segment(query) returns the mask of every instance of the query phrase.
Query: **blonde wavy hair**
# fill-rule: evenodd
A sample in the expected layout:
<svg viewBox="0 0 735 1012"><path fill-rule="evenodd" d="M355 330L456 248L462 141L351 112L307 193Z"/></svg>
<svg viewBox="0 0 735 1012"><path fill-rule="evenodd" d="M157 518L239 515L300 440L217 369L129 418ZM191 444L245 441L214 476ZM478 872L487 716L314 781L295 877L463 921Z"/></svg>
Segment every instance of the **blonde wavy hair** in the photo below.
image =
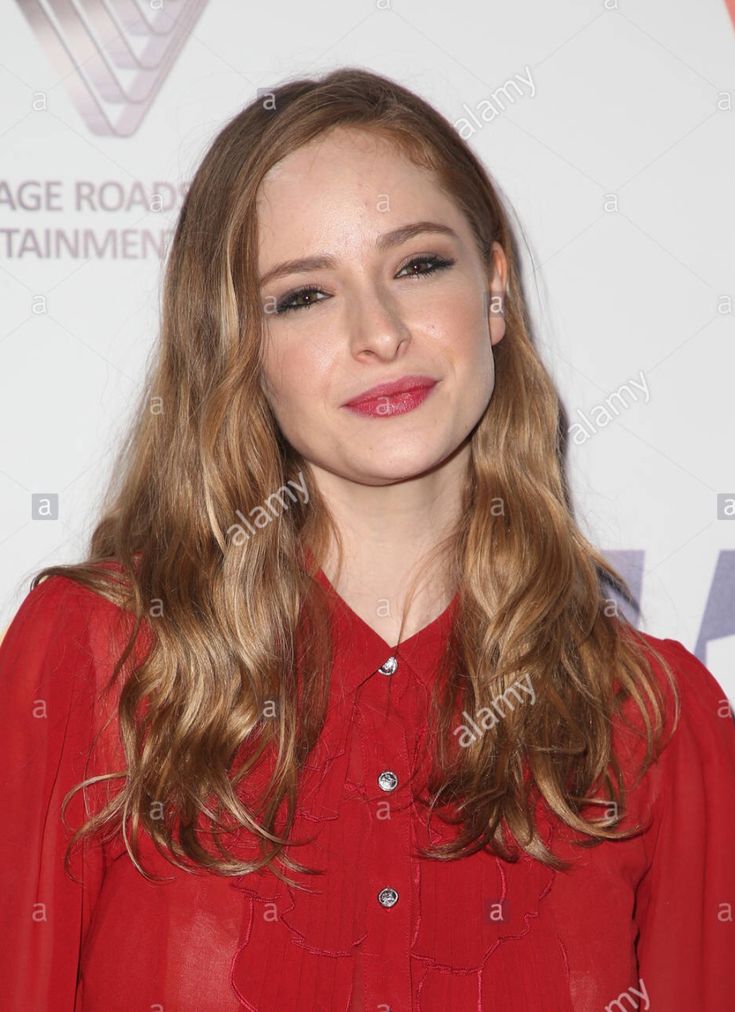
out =
<svg viewBox="0 0 735 1012"><path fill-rule="evenodd" d="M296 501L241 546L228 535L238 511L249 515L310 466L282 437L260 385L265 316L258 292L256 194L267 171L293 150L339 125L373 132L430 171L467 217L483 261L490 267L492 242L502 245L508 264L505 337L494 349L497 387L472 436L461 520L436 549L458 591L458 603L431 703L435 742L426 803L461 828L455 841L425 853L449 861L484 848L508 860L518 860L519 849L555 868L567 867L542 841L533 810L538 798L588 845L633 835L642 829L615 830L626 811L624 778L612 747L612 719L629 698L642 714L646 749L640 775L662 749L664 702L641 637L603 593L607 582L630 597L628 585L583 536L574 520L564 477L561 409L551 380L532 344L509 217L485 169L453 128L431 105L396 82L363 69L342 68L320 78L290 81L248 105L224 127L209 148L185 197L166 264L159 341L84 564L48 566L34 575L32 586L51 574L69 577L130 612L132 632L106 686L121 680L117 719L128 768L87 778L66 795L62 812L75 792L108 779L121 788L75 832L66 849L98 830L121 831L131 858L142 875L138 839L142 829L175 866L235 876L278 863L310 872L284 852L294 820L300 772L325 722L332 654L327 603L315 575L328 543L343 552L331 512L312 481L308 505ZM534 678L536 705L516 708L468 748L453 748L452 721L461 708L472 712L506 690L521 670ZM251 804L236 789L265 754L274 760L271 780ZM258 842L258 861L241 861L226 841L244 831ZM145 657L124 667L143 628L153 632ZM602 805L603 818L583 818L585 804ZM267 700L275 701L276 719L262 715Z"/></svg>

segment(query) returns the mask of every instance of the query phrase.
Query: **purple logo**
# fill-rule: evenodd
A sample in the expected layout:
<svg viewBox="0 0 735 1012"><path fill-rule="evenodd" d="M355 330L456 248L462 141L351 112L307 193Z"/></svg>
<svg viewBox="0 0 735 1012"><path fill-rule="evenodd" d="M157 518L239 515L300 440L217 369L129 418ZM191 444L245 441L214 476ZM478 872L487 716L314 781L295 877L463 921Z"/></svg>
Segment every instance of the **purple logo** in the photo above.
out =
<svg viewBox="0 0 735 1012"><path fill-rule="evenodd" d="M62 0L16 0L47 55L61 75L63 84L91 132L99 135L130 136L138 129L208 0L168 0L158 10L129 0L96 0L81 7Z"/></svg>

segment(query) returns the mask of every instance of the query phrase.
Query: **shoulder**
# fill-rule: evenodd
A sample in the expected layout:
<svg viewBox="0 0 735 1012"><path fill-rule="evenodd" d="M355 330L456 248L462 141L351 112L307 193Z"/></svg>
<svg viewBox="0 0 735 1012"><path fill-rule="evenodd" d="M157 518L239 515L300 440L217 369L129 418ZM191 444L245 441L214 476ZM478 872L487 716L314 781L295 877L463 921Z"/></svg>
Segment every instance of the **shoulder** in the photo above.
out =
<svg viewBox="0 0 735 1012"><path fill-rule="evenodd" d="M135 664L142 659L141 647L146 641L145 635L136 639L130 653L124 654L134 628L134 616L98 592L65 575L53 574L34 585L23 599L0 644L0 733L19 763L37 753L39 774L43 776L44 763L55 765L61 756L87 757L95 747L94 758L104 770L120 767L124 760L116 724L120 694Z"/></svg>
<svg viewBox="0 0 735 1012"><path fill-rule="evenodd" d="M638 635L648 654L654 675L662 689L669 705L668 713L672 716L674 703L672 685L676 688L679 702L680 718L679 722L691 728L706 732L723 727L729 732L733 730L733 711L725 689L702 661L679 641L672 638L661 638L639 631Z"/></svg>
<svg viewBox="0 0 735 1012"><path fill-rule="evenodd" d="M105 622L122 621L124 614L123 610L103 595L72 578L62 575L54 574L44 578L29 590L21 602L6 633L18 622L25 626L32 622L36 626L56 626L59 632L93 620Z"/></svg>
<svg viewBox="0 0 735 1012"><path fill-rule="evenodd" d="M104 676L111 674L115 663L122 654L134 629L134 616L97 591L68 576L53 574L41 580L27 592L0 642L0 655L5 670L23 668L49 674L61 667L75 673L85 667L93 671L95 683L104 681ZM139 657L139 648L147 642L148 627L144 625L142 635L136 640L134 654Z"/></svg>
<svg viewBox="0 0 735 1012"><path fill-rule="evenodd" d="M663 700L663 750L654 765L653 778L664 792L670 789L684 788L694 793L703 792L708 777L707 791L716 790L735 793L735 722L732 706L722 685L702 661L679 641L672 638L661 638L645 633L637 632L640 643L646 650L651 666L652 674L661 689ZM643 727L639 712L634 715L630 698L624 706L624 722L629 726Z"/></svg>
<svg viewBox="0 0 735 1012"><path fill-rule="evenodd" d="M629 694L612 718L611 742L626 808L620 829L643 827L642 845L647 867L666 850L679 854L692 854L704 834L713 832L712 827L726 805L735 813L735 722L725 691L707 666L677 639L654 636L628 627L650 665L650 682L659 689L660 723L655 722L656 712L645 686L638 683L642 704L649 718L654 748L648 753L648 729L638 702ZM735 847L735 821L730 829L724 826L718 832Z"/></svg>
<svg viewBox="0 0 735 1012"><path fill-rule="evenodd" d="M53 615L68 608L75 613L81 608L87 608L104 599L76 580L63 575L54 574L45 577L29 589L21 602L19 610L36 616Z"/></svg>
<svg viewBox="0 0 735 1012"><path fill-rule="evenodd" d="M4 633L3 644L6 655L9 649L29 646L29 636L37 644L47 643L51 638L55 642L61 637L70 639L81 623L84 611L89 611L91 593L73 579L58 575L52 575L42 580L26 592Z"/></svg>

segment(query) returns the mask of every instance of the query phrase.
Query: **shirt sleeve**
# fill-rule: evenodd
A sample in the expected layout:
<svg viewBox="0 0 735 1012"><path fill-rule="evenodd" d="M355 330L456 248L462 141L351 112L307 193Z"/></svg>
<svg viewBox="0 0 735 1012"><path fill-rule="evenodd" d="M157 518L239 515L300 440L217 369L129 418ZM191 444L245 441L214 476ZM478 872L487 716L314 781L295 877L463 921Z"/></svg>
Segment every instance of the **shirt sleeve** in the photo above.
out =
<svg viewBox="0 0 735 1012"><path fill-rule="evenodd" d="M735 725L726 693L706 667L678 641L666 639L667 655L680 693L681 709L679 725L659 760L658 813L650 865L637 890L635 915L638 927L639 991L646 993L651 1008L675 1012L730 1012L735 1006Z"/></svg>
<svg viewBox="0 0 735 1012"><path fill-rule="evenodd" d="M83 792L78 792L66 808L67 831L61 819L61 802L66 793L89 774L84 765L92 741L94 664L88 638L83 595L92 594L66 577L53 575L40 583L27 594L0 643L0 739L6 752L0 777L0 802L5 813L0 841L0 990L4 1012L74 1010L81 940L89 921L92 900L102 878L102 860L99 850L85 844L83 861L71 860L75 880L64 870L64 855L71 832L84 822Z"/></svg>

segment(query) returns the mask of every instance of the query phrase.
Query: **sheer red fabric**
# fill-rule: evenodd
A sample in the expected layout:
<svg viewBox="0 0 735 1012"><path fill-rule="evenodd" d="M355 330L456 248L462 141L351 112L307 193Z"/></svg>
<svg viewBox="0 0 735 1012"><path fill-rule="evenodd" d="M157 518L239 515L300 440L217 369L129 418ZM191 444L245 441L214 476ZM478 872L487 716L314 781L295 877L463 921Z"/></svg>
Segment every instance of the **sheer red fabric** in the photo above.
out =
<svg viewBox="0 0 735 1012"><path fill-rule="evenodd" d="M6 814L0 841L3 908L0 920L0 1005L6 1010L217 1012L315 1010L322 1012L589 1012L611 1008L720 1012L735 1008L735 731L724 691L708 670L677 641L649 638L672 662L682 696L682 721L663 755L632 793L626 823L651 821L648 831L634 839L580 850L570 832L539 810L545 838L557 853L575 862L572 871L557 872L527 858L512 865L483 852L449 863L420 858L415 851L457 832L434 816L429 824L414 796L427 760L427 710L431 686L454 606L394 650L337 596L322 573L318 577L332 595L335 653L328 721L304 773L293 839L315 838L289 853L323 875L289 874L310 891L285 885L268 871L232 879L177 869L144 842L143 865L170 880L151 884L135 869L120 839L87 845L72 867L82 885L64 873L62 858L68 835L60 819L60 800L83 776L125 768L116 728L116 697L99 693L124 642L125 620L119 608L63 577L50 577L27 595L0 645L0 731L6 751L0 799ZM615 729L616 750L631 771L642 754L635 711L629 705ZM66 813L74 829L84 815L79 791Z"/></svg>

